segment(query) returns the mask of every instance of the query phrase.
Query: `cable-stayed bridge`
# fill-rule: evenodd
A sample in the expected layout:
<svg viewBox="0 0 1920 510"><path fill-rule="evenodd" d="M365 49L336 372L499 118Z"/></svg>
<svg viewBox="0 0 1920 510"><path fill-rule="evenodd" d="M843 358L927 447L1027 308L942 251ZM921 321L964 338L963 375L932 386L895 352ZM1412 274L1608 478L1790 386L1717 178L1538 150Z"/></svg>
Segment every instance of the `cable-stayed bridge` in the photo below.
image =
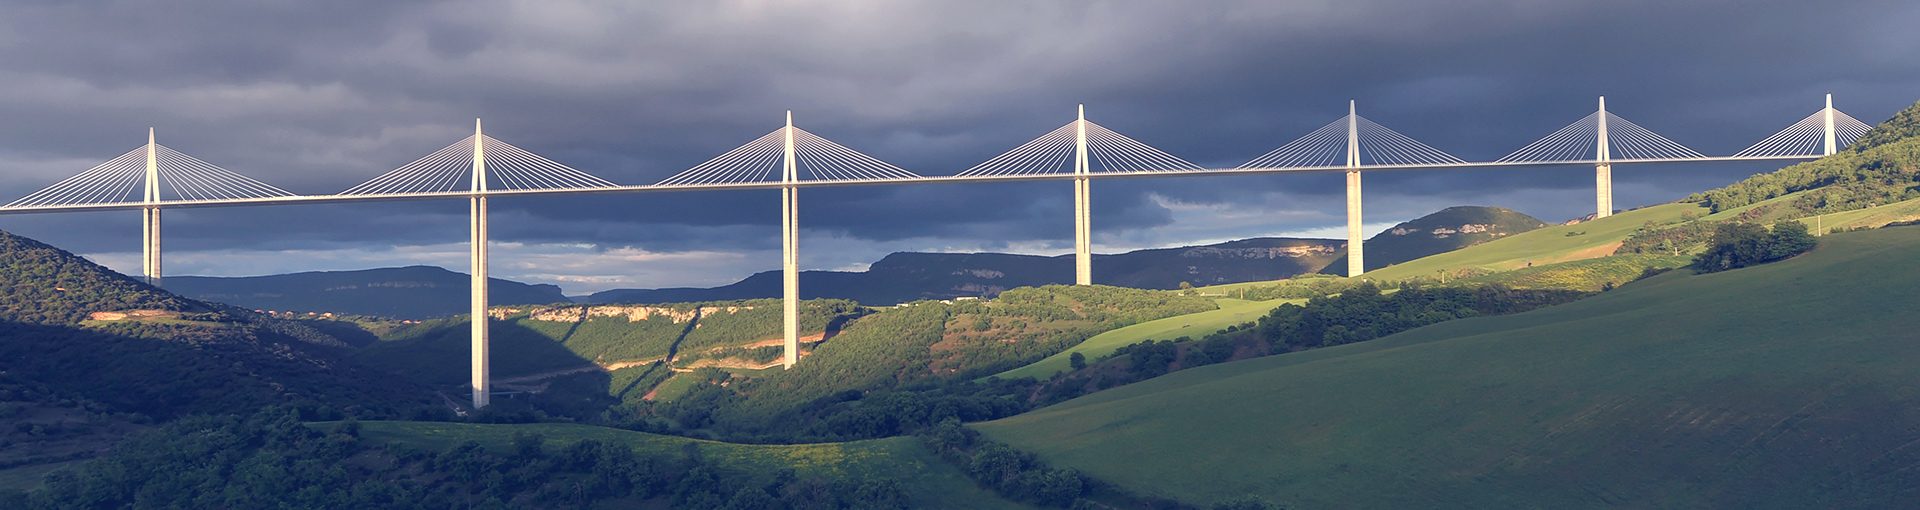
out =
<svg viewBox="0 0 1920 510"><path fill-rule="evenodd" d="M164 208L302 204L362 201L464 198L469 201L473 399L476 407L488 405L490 390L487 296L488 198L526 195L779 189L781 193L786 367L797 363L798 245L798 190L811 187L1060 180L1074 181L1076 284L1091 285L1090 181L1097 178L1239 175L1337 171L1346 173L1349 277L1363 273L1361 172L1373 170L1435 170L1555 165L1593 165L1596 173L1596 216L1612 214L1612 164L1815 159L1830 154L1862 137L1872 127L1833 108L1830 94L1824 108L1732 156L1707 156L1609 112L1602 97L1596 112L1492 162L1468 162L1360 116L1352 103L1346 116L1234 168L1205 168L1086 120L1084 106L1076 120L955 175L922 176L795 127L789 111L785 126L660 182L644 185L620 185L486 136L476 120L474 135L344 191L327 195L295 194L157 144L150 129L148 144L1 207L0 214L42 213L139 209L143 215L143 275L151 285L161 285L161 213Z"/></svg>

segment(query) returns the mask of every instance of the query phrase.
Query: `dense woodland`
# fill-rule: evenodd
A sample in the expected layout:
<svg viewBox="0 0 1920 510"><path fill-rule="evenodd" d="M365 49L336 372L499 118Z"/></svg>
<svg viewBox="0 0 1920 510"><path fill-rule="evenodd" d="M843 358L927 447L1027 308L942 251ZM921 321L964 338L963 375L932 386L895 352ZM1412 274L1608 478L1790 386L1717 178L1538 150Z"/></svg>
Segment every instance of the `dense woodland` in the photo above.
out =
<svg viewBox="0 0 1920 510"><path fill-rule="evenodd" d="M45 489L29 493L0 493L0 507L24 509L175 508L333 508L413 510L579 508L610 501L625 506L656 500L677 508L750 509L905 509L905 496L897 481L882 479L850 480L802 479L789 474L767 481L730 473L707 462L696 442L677 456L646 456L626 447L587 440L552 448L539 435L515 435L509 452L491 452L469 441L435 453L361 442L356 421L343 421L324 433L304 423L341 417L322 409L271 407L249 416L189 417L132 437L114 447L113 454L74 470L57 471L47 477Z"/></svg>
<svg viewBox="0 0 1920 510"><path fill-rule="evenodd" d="M1716 228L1712 240L1712 247L1697 257L1695 267L1702 272L1715 272L1744 267L1780 260L1805 252L1813 248L1818 243L1804 224L1796 221L1785 221L1774 224L1771 229L1754 224L1735 222L1722 223Z"/></svg>

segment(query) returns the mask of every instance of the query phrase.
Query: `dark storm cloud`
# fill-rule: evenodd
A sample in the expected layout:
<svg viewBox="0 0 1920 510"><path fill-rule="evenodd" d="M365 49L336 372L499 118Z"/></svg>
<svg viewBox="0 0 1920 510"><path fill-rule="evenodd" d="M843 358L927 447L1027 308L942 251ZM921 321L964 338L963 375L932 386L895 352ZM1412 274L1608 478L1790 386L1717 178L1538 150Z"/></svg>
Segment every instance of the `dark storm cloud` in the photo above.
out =
<svg viewBox="0 0 1920 510"><path fill-rule="evenodd" d="M1820 108L1820 93L1835 92L1839 107L1873 123L1912 101L1920 75L1909 54L1920 9L1908 2L1218 2L714 2L656 3L540 2L8 2L0 6L0 141L0 193L17 197L138 146L148 125L171 147L300 193L337 192L467 136L473 117L485 117L489 135L619 183L652 183L777 128L786 109L813 133L926 175L952 174L1072 120L1074 105L1085 103L1092 121L1205 166L1235 166L1340 117L1349 98L1370 119L1468 160L1493 160L1592 112L1596 96L1607 95L1611 111L1705 153L1730 154ZM874 187L807 191L802 198L803 225L818 235L901 248L1059 246L1069 237L1067 184L1052 183ZM771 249L777 211L773 192L762 191L496 200L495 239L669 252ZM452 201L169 212L169 245L208 250L322 250L462 242L465 207ZM1274 223L1243 235L1305 230L1339 221L1339 176L1287 176L1099 181L1094 198L1096 230L1115 246L1189 243L1171 205L1267 212ZM1578 166L1508 170L1368 173L1368 218L1404 219L1460 202L1509 206L1556 221L1589 212L1591 174ZM1667 201L1768 168L1699 165L1618 169L1621 207ZM133 221L110 215L5 217L6 227L80 251L126 251Z"/></svg>

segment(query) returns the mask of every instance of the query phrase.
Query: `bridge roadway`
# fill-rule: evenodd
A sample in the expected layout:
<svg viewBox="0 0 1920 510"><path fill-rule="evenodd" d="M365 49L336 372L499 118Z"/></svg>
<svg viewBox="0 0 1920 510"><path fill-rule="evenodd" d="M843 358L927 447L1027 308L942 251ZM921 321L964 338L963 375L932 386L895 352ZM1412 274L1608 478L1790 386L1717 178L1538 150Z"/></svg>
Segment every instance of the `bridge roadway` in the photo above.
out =
<svg viewBox="0 0 1920 510"><path fill-rule="evenodd" d="M1204 169L1200 170L1094 172L1082 175L1072 173L968 176L929 176L906 178L777 181L733 183L631 185L593 188L458 191L369 195L301 195L278 197L114 203L0 207L0 215L72 212L134 210L153 208L194 208L285 205L489 197L533 196L559 194L596 194L759 190L821 188L829 187L1046 181L1066 181L1081 178L1098 179L1188 177L1365 171L1390 171L1585 166L1602 164L1598 159L1544 162L1481 162L1446 164L1338 166ZM1823 155L1635 159L1610 159L1605 164L1627 164L1814 160Z"/></svg>

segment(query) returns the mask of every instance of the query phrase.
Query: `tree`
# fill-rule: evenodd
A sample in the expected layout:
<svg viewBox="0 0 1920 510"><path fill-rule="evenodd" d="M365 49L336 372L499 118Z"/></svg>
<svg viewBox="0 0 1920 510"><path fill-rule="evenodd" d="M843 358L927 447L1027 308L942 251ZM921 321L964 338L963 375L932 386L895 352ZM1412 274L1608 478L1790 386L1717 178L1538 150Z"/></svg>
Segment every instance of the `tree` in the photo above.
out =
<svg viewBox="0 0 1920 510"><path fill-rule="evenodd" d="M1777 260L1787 258L1810 250L1817 244L1817 240L1811 235L1806 225L1798 221L1785 221L1775 224L1769 236L1769 260Z"/></svg>
<svg viewBox="0 0 1920 510"><path fill-rule="evenodd" d="M1086 367L1086 359L1084 354L1080 352L1073 352L1069 358L1070 367L1074 370L1079 370Z"/></svg>
<svg viewBox="0 0 1920 510"><path fill-rule="evenodd" d="M1714 245L1696 259L1696 265L1704 272L1714 272L1745 267L1787 258L1812 249L1818 242L1808 233L1806 225L1797 221L1784 221L1775 225L1771 231L1758 225L1739 222L1723 223L1716 228L1712 240Z"/></svg>

